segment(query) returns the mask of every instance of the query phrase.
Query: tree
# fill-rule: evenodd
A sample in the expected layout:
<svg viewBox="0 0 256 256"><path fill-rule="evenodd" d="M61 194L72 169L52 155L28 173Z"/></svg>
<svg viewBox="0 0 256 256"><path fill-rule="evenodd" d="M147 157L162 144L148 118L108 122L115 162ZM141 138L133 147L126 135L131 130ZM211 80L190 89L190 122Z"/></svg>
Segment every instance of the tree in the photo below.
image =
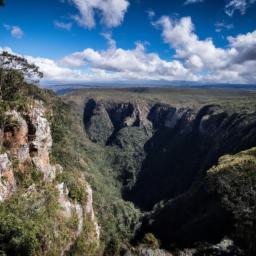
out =
<svg viewBox="0 0 256 256"><path fill-rule="evenodd" d="M23 57L17 56L5 51L3 51L0 55L0 69L6 72L7 71L16 70L20 72L27 79L34 82L43 77L43 73L39 71L39 67L34 64L29 63L28 60Z"/></svg>
<svg viewBox="0 0 256 256"><path fill-rule="evenodd" d="M4 4L4 0L0 0L0 6L3 6Z"/></svg>
<svg viewBox="0 0 256 256"><path fill-rule="evenodd" d="M34 64L29 63L28 60L23 57L17 56L7 52L3 51L0 55L0 86L2 98L8 100L14 99L16 94L21 88L24 84L25 80L31 82L38 82L39 79L43 77L43 73L39 71L39 67Z"/></svg>

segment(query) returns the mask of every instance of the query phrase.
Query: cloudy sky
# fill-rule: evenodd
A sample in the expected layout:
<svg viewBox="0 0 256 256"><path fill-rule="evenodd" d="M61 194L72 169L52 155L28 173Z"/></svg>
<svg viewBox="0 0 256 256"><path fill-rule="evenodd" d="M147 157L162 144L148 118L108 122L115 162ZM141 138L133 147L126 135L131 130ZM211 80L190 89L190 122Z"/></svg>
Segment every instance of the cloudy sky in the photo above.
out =
<svg viewBox="0 0 256 256"><path fill-rule="evenodd" d="M181 81L208 83L229 83L256 84L256 0L130 0L46 0L42 1L28 0L6 0L5 8L0 8L0 51L5 50L27 57L31 62L36 63L44 74L43 84L65 84L70 83L83 84L103 82L112 83L141 83Z"/></svg>

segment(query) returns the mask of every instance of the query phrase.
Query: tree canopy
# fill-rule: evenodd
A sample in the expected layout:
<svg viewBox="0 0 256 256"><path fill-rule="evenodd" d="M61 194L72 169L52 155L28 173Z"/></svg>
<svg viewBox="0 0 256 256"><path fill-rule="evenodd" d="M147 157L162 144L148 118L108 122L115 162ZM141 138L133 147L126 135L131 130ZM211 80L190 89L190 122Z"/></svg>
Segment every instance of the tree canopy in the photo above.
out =
<svg viewBox="0 0 256 256"><path fill-rule="evenodd" d="M9 71L14 70L19 71L25 78L29 80L34 81L43 77L43 73L39 71L39 67L34 64L29 63L28 60L23 57L17 56L5 51L3 51L0 55L0 69L5 71Z"/></svg>
<svg viewBox="0 0 256 256"><path fill-rule="evenodd" d="M26 82L32 82L34 83L39 81L39 79L43 77L43 73L39 71L39 67L34 64L29 63L28 60L23 57L14 55L8 52L4 51L0 53L0 95L3 100L14 100Z"/></svg>

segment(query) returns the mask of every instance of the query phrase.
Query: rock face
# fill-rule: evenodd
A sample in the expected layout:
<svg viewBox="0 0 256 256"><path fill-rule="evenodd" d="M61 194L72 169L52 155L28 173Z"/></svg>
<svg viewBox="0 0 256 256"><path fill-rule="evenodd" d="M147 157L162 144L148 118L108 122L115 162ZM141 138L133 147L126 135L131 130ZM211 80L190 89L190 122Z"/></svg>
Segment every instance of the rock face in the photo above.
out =
<svg viewBox="0 0 256 256"><path fill-rule="evenodd" d="M9 197L15 190L16 185L12 168L12 166L11 162L10 162L7 154L6 153L0 155L0 201L2 201Z"/></svg>
<svg viewBox="0 0 256 256"><path fill-rule="evenodd" d="M42 172L46 180L50 181L54 179L56 175L56 171L61 171L59 166L55 166L51 165L49 159L49 155L52 145L52 140L50 126L48 121L46 117L45 108L41 101L36 101L30 106L30 110L26 113L20 113L15 110L6 113L6 120L3 137L3 144L7 145L8 154L11 156L16 158L20 166L26 161L32 161L38 170Z"/></svg>
<svg viewBox="0 0 256 256"><path fill-rule="evenodd" d="M50 124L46 116L52 113L47 113L48 110L42 101L34 100L25 112L20 112L13 110L5 113L4 127L3 131L0 131L0 148L6 152L0 155L0 202L12 196L16 189L16 185L15 172L19 178L32 168L37 172L41 173L45 183L58 183L55 179L57 174L62 173L63 169L61 165L52 165L50 162L50 156L52 145L52 140ZM75 241L82 233L86 217L93 223L97 241L100 234L99 227L95 218L93 208L92 191L87 183L86 185L88 198L84 207L78 202L71 201L67 187L63 182L56 185L59 195L58 203L60 207L61 214L65 221L71 220L75 216L77 219L77 226L75 234L70 234L69 241L66 246L62 250L62 256L69 250ZM37 192L35 184L33 184L21 195L25 197Z"/></svg>
<svg viewBox="0 0 256 256"><path fill-rule="evenodd" d="M87 191L87 201L85 209L86 218L89 218L92 223L93 223L96 237L98 240L100 237L100 228L96 220L94 211L93 207L93 203L92 190L88 183L86 187Z"/></svg>
<svg viewBox="0 0 256 256"><path fill-rule="evenodd" d="M30 126L29 143L30 155L37 169L41 171L44 175L45 179L49 180L53 180L56 175L56 166L51 166L49 159L49 153L51 149L52 145L52 139L50 126L48 121L46 117L45 109L41 101L35 101L34 105L29 113L29 128Z"/></svg>
<svg viewBox="0 0 256 256"><path fill-rule="evenodd" d="M102 104L97 104L92 100L90 100L86 105L87 110L84 117L86 126L85 127L87 131L87 133L90 139L94 142L99 143L105 145L108 139L111 135L114 130L114 127L110 119L106 110Z"/></svg>
<svg viewBox="0 0 256 256"><path fill-rule="evenodd" d="M131 252L132 251L128 252L127 252L123 255L126 256L173 256L173 254L169 253L166 251L158 249L142 248L140 248L135 251Z"/></svg>
<svg viewBox="0 0 256 256"><path fill-rule="evenodd" d="M84 114L84 120L85 128L90 139L94 142L99 143L103 145L111 143L112 139L119 130L126 127L133 127L133 126L146 129L151 130L152 124L148 119L149 110L148 106L140 105L138 104L134 105L131 103L115 103L113 104L101 102L97 102L93 99L90 99L86 104Z"/></svg>

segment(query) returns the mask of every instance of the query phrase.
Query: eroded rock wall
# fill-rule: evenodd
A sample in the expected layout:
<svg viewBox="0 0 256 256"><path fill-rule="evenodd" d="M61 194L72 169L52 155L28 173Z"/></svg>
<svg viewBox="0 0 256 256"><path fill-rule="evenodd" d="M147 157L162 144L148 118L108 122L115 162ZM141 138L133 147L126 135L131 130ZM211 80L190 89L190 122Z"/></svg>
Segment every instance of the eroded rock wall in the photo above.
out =
<svg viewBox="0 0 256 256"><path fill-rule="evenodd" d="M74 215L77 220L76 233L70 233L69 241L64 248L61 248L63 256L69 250L75 241L81 234L84 227L84 223L87 219L93 223L94 230L92 232L96 234L93 239L99 240L100 230L95 217L93 208L92 191L87 183L83 182L87 190L87 196L86 205L73 201L69 198L69 191L67 187L64 183L58 183L55 179L58 174L62 173L63 169L61 165L57 164L53 165L50 161L50 157L52 145L52 140L50 122L48 121L51 111L46 107L42 101L34 100L25 112L21 112L14 110L4 113L4 119L3 130L0 131L0 144L2 153L0 155L0 202L10 198L16 192L17 186L17 182L16 177L20 177L30 171L29 168L33 168L37 172L41 172L44 182L54 184L59 194L58 203L60 207L60 213L65 221L72 221ZM38 193L36 186L33 184L25 190L22 196L30 196L34 193Z"/></svg>

